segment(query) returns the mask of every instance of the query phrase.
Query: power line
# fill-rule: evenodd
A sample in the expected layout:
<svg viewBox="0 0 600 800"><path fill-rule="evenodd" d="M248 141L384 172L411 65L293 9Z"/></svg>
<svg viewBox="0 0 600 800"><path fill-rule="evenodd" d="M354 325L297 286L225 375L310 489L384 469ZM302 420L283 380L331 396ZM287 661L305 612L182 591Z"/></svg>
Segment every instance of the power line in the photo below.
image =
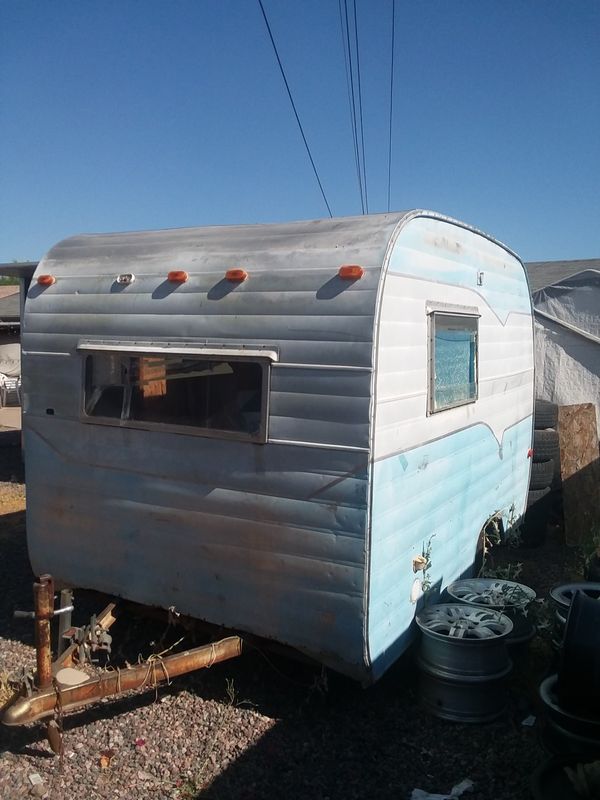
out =
<svg viewBox="0 0 600 800"><path fill-rule="evenodd" d="M263 5L262 0L258 0L259 5L262 13L273 48L281 73L288 95L305 147L316 178L317 182L330 217L333 216L330 206L328 202L313 158L295 105L285 73L276 45L274 40L269 22Z"/></svg>
<svg viewBox="0 0 600 800"><path fill-rule="evenodd" d="M394 65L395 35L395 0L392 0L392 15L391 38L391 57L390 80L389 126L389 137L388 160L388 176L387 199L387 211L390 212L391 186L391 173L392 151L392 132L393 108Z"/></svg>
<svg viewBox="0 0 600 800"><path fill-rule="evenodd" d="M354 24L357 71L358 99L360 127L360 131L362 158L363 181L366 213L369 213L365 154L364 139L363 114L362 105L361 77L360 68L359 43L358 34L358 23L356 9L356 0L353 0Z"/></svg>
<svg viewBox="0 0 600 800"><path fill-rule="evenodd" d="M358 184L362 213L365 214L365 209L362 178L357 128L355 96L352 59L352 54L350 40L347 0L344 0L344 19L342 16L342 9L341 4L342 0L338 0L341 30L345 64L350 116Z"/></svg>
<svg viewBox="0 0 600 800"><path fill-rule="evenodd" d="M351 3L352 14L348 9L348 0L343 0L344 8L344 14L342 18L341 0L339 0L340 17L345 61L353 139L356 165L362 213L369 213L363 115L358 24L356 5L356 0ZM351 29L353 25L352 36L351 38Z"/></svg>
<svg viewBox="0 0 600 800"><path fill-rule="evenodd" d="M342 0L338 0L340 19L340 24L345 65L349 110L353 140L355 162L362 213L364 214L364 204L360 166L357 134L355 120L355 113L353 110L353 90L351 90L351 83L353 82L350 59L350 48L348 28L347 5L346 8L346 24L345 28L342 13Z"/></svg>

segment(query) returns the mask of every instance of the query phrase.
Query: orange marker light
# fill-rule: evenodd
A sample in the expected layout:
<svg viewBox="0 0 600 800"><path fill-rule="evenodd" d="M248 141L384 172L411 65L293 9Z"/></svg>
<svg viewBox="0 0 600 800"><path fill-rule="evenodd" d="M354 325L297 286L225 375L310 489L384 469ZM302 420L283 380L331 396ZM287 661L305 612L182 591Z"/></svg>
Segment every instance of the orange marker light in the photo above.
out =
<svg viewBox="0 0 600 800"><path fill-rule="evenodd" d="M181 270L176 270L168 272L167 279L169 282L180 283L185 283L188 279L188 272Z"/></svg>
<svg viewBox="0 0 600 800"><path fill-rule="evenodd" d="M225 276L226 279L232 281L237 281L242 282L248 277L248 273L242 269L231 269L226 271Z"/></svg>
<svg viewBox="0 0 600 800"><path fill-rule="evenodd" d="M48 274L44 274L37 277L37 283L42 286L48 286L52 285L56 282L56 278L52 275Z"/></svg>
<svg viewBox="0 0 600 800"><path fill-rule="evenodd" d="M340 278L348 280L354 280L359 279L364 275L364 270L361 266L355 265L344 265L339 268L338 274Z"/></svg>

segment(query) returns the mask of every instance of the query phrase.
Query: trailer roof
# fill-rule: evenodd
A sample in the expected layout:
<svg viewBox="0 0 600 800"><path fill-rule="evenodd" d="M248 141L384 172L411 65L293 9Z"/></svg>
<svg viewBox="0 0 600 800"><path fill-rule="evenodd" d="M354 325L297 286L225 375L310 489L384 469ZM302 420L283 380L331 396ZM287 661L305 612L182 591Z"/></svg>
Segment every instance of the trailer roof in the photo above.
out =
<svg viewBox="0 0 600 800"><path fill-rule="evenodd" d="M276 223L197 227L112 233L80 234L59 242L43 259L45 269L55 264L86 269L101 267L108 262L120 263L124 270L127 263L141 263L151 271L179 257L201 272L217 260L235 266L248 265L268 268L276 264L279 271L297 268L308 269L319 266L320 258L338 248L341 256L360 255L364 258L372 257L381 266L381 258L396 224L410 212L397 212L387 214Z"/></svg>

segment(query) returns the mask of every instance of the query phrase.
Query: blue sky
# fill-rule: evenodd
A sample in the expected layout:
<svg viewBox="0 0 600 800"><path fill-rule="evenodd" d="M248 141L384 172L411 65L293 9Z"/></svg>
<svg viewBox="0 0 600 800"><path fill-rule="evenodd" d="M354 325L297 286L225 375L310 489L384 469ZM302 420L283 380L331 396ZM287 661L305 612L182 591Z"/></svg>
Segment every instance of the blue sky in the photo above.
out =
<svg viewBox="0 0 600 800"><path fill-rule="evenodd" d="M287 220L328 216L300 137L257 0L0 0L0 261L39 259L57 240L76 233ZM430 208L474 224L507 243L526 260L600 258L600 3L596 0L396 0L396 32L391 209ZM334 216L360 213L340 26L338 0L263 0L305 132ZM388 134L391 0L357 0L367 181L370 212L387 210Z"/></svg>

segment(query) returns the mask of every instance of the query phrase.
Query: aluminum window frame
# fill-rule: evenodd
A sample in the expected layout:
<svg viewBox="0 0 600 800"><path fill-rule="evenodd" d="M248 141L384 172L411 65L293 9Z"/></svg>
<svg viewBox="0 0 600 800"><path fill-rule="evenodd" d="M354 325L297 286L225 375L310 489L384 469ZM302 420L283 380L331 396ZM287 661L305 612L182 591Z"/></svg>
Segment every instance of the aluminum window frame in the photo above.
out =
<svg viewBox="0 0 600 800"><path fill-rule="evenodd" d="M277 360L277 354L271 350L261 349L249 349L241 355L239 350L224 348L160 347L130 346L120 343L113 347L103 343L97 347L87 341L78 347L81 360L80 401L80 421L86 424L196 436L203 438L231 440L265 445L268 441L270 404L271 370L273 362ZM87 361L89 357L114 354L119 356L144 357L148 356L165 357L169 355L185 356L207 361L222 361L259 364L261 370L260 423L258 431L254 433L150 421L135 420L91 415L86 412L86 383Z"/></svg>
<svg viewBox="0 0 600 800"><path fill-rule="evenodd" d="M427 400L427 416L439 413L459 407L476 403L479 398L479 341L480 337L479 322L481 315L476 307L454 307L449 304L441 303L427 304L428 331ZM475 393L473 397L447 404L436 408L435 397L435 351L436 319L441 317L453 317L459 320L465 320L471 323L475 322L475 333L474 374Z"/></svg>

